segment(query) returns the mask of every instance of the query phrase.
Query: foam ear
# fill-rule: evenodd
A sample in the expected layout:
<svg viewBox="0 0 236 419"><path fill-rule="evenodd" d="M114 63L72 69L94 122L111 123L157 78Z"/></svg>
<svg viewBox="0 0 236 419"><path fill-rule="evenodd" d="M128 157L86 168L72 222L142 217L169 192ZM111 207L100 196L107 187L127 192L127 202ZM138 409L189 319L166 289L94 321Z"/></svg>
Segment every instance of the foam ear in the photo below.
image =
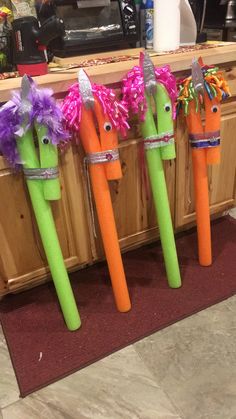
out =
<svg viewBox="0 0 236 419"><path fill-rule="evenodd" d="M207 93L205 92L204 98L205 106L205 115L206 119L205 124L205 132L215 132L220 131L221 113L221 106L219 101L218 98L213 98L211 101ZM218 147L212 147L207 149L206 152L207 164L219 164L220 160L220 146L216 146Z"/></svg>
<svg viewBox="0 0 236 419"><path fill-rule="evenodd" d="M147 110L145 116L145 121L141 123L141 125L142 135L144 139L157 136L157 130L155 122L152 111L151 100L149 96L145 95L147 103Z"/></svg>
<svg viewBox="0 0 236 419"><path fill-rule="evenodd" d="M101 104L95 98L95 113L97 120L99 128L100 138L101 150L103 151L117 149L118 145L118 134L116 129L112 125L109 118L106 114L104 115ZM120 160L115 160L104 164L105 173L108 180L121 179L122 175Z"/></svg>
<svg viewBox="0 0 236 419"><path fill-rule="evenodd" d="M196 106L195 101L193 101L193 100L189 102L188 114L186 117L186 121L188 129L189 134L202 134L204 133L201 116L200 108L200 106L198 110L196 110Z"/></svg>
<svg viewBox="0 0 236 419"><path fill-rule="evenodd" d="M158 134L160 134L174 130L173 129L172 106L171 100L168 94L166 88L162 84L158 83L157 85L157 89L155 97L156 108L157 112L157 128ZM175 144L169 144L160 148L160 150L162 159L165 160L173 159L176 157L175 148Z"/></svg>
<svg viewBox="0 0 236 419"><path fill-rule="evenodd" d="M37 135L38 139L39 151L39 159L41 168L54 168L58 166L58 151L57 146L52 144L49 136L48 135L48 129L43 125L35 124L35 128ZM50 201L53 200L58 200L61 198L61 194L60 183L58 178L54 179L48 179L42 180L44 197L45 199Z"/></svg>

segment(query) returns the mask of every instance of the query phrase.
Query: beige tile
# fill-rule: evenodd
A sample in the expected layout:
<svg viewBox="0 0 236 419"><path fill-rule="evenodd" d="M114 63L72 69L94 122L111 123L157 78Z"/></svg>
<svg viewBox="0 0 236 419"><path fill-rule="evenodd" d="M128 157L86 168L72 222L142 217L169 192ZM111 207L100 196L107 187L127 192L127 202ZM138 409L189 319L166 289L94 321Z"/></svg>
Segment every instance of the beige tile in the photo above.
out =
<svg viewBox="0 0 236 419"><path fill-rule="evenodd" d="M15 376L7 347L3 333L0 325L0 409L14 402L19 399L19 391Z"/></svg>
<svg viewBox="0 0 236 419"><path fill-rule="evenodd" d="M184 418L189 419L231 419L236 418L236 296L184 320L135 344L134 347L150 370L157 377L157 382L165 391Z"/></svg>
<svg viewBox="0 0 236 419"><path fill-rule="evenodd" d="M234 208L233 208L229 211L229 215L234 218L236 219L236 207Z"/></svg>
<svg viewBox="0 0 236 419"><path fill-rule="evenodd" d="M3 419L39 419L43 418L52 419L136 419L180 419L175 409L166 396L162 389L158 386L145 365L136 352L132 347L128 347L88 367L17 402L3 410Z"/></svg>

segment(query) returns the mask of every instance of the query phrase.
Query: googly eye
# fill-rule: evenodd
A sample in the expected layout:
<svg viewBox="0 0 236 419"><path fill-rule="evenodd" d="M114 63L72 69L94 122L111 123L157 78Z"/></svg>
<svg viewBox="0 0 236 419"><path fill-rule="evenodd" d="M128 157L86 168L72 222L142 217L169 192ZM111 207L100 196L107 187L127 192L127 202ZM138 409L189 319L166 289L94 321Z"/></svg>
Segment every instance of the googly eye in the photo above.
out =
<svg viewBox="0 0 236 419"><path fill-rule="evenodd" d="M104 125L104 129L106 132L110 132L112 129L112 124L109 122L105 122Z"/></svg>
<svg viewBox="0 0 236 419"><path fill-rule="evenodd" d="M41 141L44 145L48 145L50 143L50 139L46 136L42 137Z"/></svg>
<svg viewBox="0 0 236 419"><path fill-rule="evenodd" d="M219 109L220 108L216 105L214 105L211 107L211 110L213 113L217 113Z"/></svg>
<svg viewBox="0 0 236 419"><path fill-rule="evenodd" d="M171 108L171 105L168 103L164 105L164 109L166 112L170 112Z"/></svg>

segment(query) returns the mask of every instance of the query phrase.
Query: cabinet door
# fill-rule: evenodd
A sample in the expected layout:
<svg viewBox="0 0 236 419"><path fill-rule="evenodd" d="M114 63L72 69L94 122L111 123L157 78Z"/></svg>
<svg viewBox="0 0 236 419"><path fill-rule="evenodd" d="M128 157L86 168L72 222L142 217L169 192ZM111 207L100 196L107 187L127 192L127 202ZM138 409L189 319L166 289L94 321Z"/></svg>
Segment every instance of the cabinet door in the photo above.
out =
<svg viewBox="0 0 236 419"><path fill-rule="evenodd" d="M235 139L236 131L236 102L222 103L221 139L221 161L219 165L208 166L209 194L211 214L219 213L235 205L236 156L236 143ZM176 172L176 200L175 209L176 207L175 223L176 229L195 221L195 210L193 184L192 164L191 157L191 150L189 145L187 129L184 119L179 117L177 121L177 149Z"/></svg>
<svg viewBox="0 0 236 419"><path fill-rule="evenodd" d="M122 250L126 250L157 239L159 236L154 206L150 186L148 188L148 194L141 176L141 166L146 164L144 160L142 164L142 153L144 154L142 142L140 138L138 139L130 139L120 142L119 148L120 150L120 157L123 175L122 179L109 182L113 207L120 245ZM174 216L175 177L175 160L164 162L165 171L168 190L172 214ZM96 254L96 258L101 258L104 254L98 224L96 219L96 228L98 237L95 241Z"/></svg>
<svg viewBox="0 0 236 419"><path fill-rule="evenodd" d="M12 291L26 286L35 285L49 274L46 257L43 248L35 220L26 185L21 173L14 174L1 156L0 159L0 240L1 244L0 259L0 283L4 284L4 290L2 284L0 287L0 293L6 293L7 290ZM60 166L60 176L62 192L62 199L51 204L58 235L66 265L70 269L81 264L87 264L90 260L90 245L88 235L86 229L86 216L82 220L83 214L83 202L80 198L81 192L80 177L76 167L77 157L74 156L73 149L71 149L61 158L62 162Z"/></svg>

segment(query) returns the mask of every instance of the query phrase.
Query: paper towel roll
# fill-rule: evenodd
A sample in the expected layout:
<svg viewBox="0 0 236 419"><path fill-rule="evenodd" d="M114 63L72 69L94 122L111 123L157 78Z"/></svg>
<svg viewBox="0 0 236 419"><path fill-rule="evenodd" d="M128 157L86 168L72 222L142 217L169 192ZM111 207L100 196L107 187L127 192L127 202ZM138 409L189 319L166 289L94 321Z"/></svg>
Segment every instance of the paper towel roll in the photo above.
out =
<svg viewBox="0 0 236 419"><path fill-rule="evenodd" d="M154 50L157 52L169 51L178 49L180 44L180 12L179 8L180 0L154 0Z"/></svg>

